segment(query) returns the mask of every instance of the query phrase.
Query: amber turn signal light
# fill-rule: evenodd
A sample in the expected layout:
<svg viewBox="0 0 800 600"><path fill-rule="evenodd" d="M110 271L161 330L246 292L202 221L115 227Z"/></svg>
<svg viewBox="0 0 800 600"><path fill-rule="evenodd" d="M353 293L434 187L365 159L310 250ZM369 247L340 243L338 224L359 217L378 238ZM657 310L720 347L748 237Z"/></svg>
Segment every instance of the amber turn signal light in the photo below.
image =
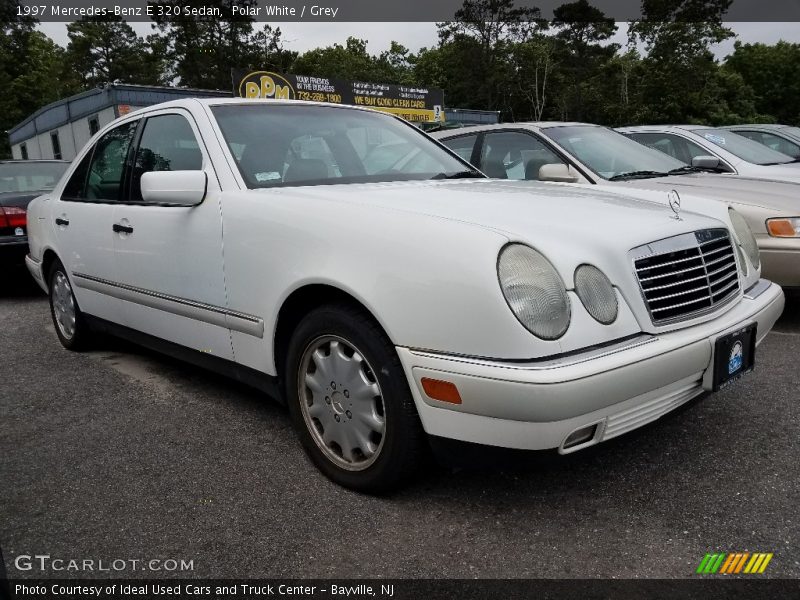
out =
<svg viewBox="0 0 800 600"><path fill-rule="evenodd" d="M451 382L423 377L421 383L426 395L435 400L455 404L461 404L462 402L460 395L456 386Z"/></svg>
<svg viewBox="0 0 800 600"><path fill-rule="evenodd" d="M767 221L767 227L771 236L776 237L797 237L800 235L795 226L795 222L800 220L800 219L771 219Z"/></svg>

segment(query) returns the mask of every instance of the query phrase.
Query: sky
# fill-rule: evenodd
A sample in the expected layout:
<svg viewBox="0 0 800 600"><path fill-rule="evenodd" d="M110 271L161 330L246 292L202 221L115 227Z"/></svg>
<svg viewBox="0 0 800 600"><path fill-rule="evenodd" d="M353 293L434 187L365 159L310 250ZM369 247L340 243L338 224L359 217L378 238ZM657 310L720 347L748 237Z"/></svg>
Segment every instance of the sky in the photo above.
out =
<svg viewBox="0 0 800 600"><path fill-rule="evenodd" d="M349 35L368 40L368 49L373 54L378 54L389 47L391 41L395 40L414 52L425 46L435 46L437 41L437 30L434 23L332 23L287 22L278 24L283 34L284 45L287 49L301 52L318 47L323 47L338 43L343 44ZM773 44L782 39L789 42L800 43L800 22L738 22L728 24L737 34L737 39L745 43L759 42ZM65 46L68 41L65 23L40 23L39 28L60 45ZM721 59L733 52L734 38L717 45L713 49L717 57ZM152 31L150 23L134 22L130 25L141 35L149 35ZM612 41L624 45L627 39L625 23L619 23L620 28Z"/></svg>

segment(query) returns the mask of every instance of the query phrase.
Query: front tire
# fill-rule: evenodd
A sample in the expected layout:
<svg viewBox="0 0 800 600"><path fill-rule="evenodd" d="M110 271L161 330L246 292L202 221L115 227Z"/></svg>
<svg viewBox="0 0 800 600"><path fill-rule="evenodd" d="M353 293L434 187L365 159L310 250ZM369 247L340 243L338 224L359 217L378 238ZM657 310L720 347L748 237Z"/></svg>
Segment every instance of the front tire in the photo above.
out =
<svg viewBox="0 0 800 600"><path fill-rule="evenodd" d="M398 487L415 471L425 446L425 438L403 369L393 345L368 313L350 306L332 305L318 308L307 315L296 329L289 344L285 375L287 398L291 416L303 446L310 458L325 475L338 484L361 492L380 493Z"/></svg>
<svg viewBox="0 0 800 600"><path fill-rule="evenodd" d="M49 297L51 313L55 330L62 345L69 350L78 351L86 349L89 345L91 333L75 297L65 267L57 260L51 268L49 275Z"/></svg>

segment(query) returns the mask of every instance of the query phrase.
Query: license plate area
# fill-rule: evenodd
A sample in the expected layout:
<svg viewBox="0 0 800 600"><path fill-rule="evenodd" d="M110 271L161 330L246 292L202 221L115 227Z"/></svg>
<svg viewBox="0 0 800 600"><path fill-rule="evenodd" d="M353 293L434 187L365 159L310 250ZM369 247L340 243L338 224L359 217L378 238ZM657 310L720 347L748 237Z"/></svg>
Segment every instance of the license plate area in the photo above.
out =
<svg viewBox="0 0 800 600"><path fill-rule="evenodd" d="M726 387L754 369L755 361L756 337L757 324L753 323L741 329L717 338L715 342L714 359L713 391L717 391Z"/></svg>

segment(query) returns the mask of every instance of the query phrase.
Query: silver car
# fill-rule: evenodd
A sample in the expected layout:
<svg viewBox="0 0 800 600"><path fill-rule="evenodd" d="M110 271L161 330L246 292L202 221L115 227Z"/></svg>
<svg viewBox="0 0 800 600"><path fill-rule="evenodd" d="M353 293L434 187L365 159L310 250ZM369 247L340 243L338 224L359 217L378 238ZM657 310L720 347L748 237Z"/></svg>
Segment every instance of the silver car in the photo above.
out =
<svg viewBox="0 0 800 600"><path fill-rule="evenodd" d="M716 169L721 172L742 175L756 178L795 182L800 182L800 163L793 157L774 150L725 128L715 128L697 125L649 125L643 126L619 128L618 131L643 144L667 154L687 164Z"/></svg>
<svg viewBox="0 0 800 600"><path fill-rule="evenodd" d="M642 145L606 127L581 123L537 122L478 126L436 132L432 135L488 175L497 179L528 180L601 185L609 189L614 186L630 195L666 202L668 194L672 191L723 203L743 216L755 236L760 251L763 275L785 287L800 287L800 184L776 182L704 171Z"/></svg>
<svg viewBox="0 0 800 600"><path fill-rule="evenodd" d="M796 159L800 159L800 127L791 126L779 124L745 124L728 126L727 125L726 129L782 153L790 156Z"/></svg>

